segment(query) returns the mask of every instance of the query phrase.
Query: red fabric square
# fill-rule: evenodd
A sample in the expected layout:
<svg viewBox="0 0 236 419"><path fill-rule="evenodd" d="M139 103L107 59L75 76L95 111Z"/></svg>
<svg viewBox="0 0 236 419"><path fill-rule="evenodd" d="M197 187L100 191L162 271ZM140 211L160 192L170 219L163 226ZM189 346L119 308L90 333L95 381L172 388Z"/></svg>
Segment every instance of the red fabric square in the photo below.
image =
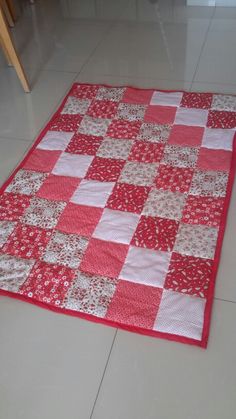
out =
<svg viewBox="0 0 236 419"><path fill-rule="evenodd" d="M162 289L156 287L152 287L121 280L118 285L112 300L107 311L106 318L113 321L134 326L148 329L152 329L159 307L162 295Z"/></svg>
<svg viewBox="0 0 236 419"><path fill-rule="evenodd" d="M103 139L103 137L88 135L82 134L78 133L80 134L75 134L72 138L65 151L69 153L77 154L90 155L95 155Z"/></svg>
<svg viewBox="0 0 236 419"><path fill-rule="evenodd" d="M230 170L230 167L232 155L231 151L221 150L216 150L204 148L201 148L199 154L198 160L197 163L197 167L203 170L207 170L228 171Z"/></svg>
<svg viewBox="0 0 236 419"><path fill-rule="evenodd" d="M210 226L215 227L219 226L223 209L224 203L224 198L219 198L203 196L193 196L189 195L187 199L183 213L182 222L190 224L201 224Z"/></svg>
<svg viewBox="0 0 236 419"><path fill-rule="evenodd" d="M83 117L81 115L75 114L63 114L55 117L50 123L48 128L49 130L58 131L71 132L75 132L77 131L81 121Z"/></svg>
<svg viewBox="0 0 236 419"><path fill-rule="evenodd" d="M204 132L204 127L192 126L178 125L174 125L171 130L170 135L168 141L169 144L172 144L184 146L197 146L201 145L202 140Z"/></svg>
<svg viewBox="0 0 236 419"><path fill-rule="evenodd" d="M124 166L125 162L125 161L121 160L96 157L95 157L87 172L86 177L86 179L91 179L101 181L117 181Z"/></svg>
<svg viewBox="0 0 236 419"><path fill-rule="evenodd" d="M17 221L22 214L24 213L25 209L29 206L30 200L31 197L29 196L19 194L9 193L3 193L0 197L0 220Z"/></svg>
<svg viewBox="0 0 236 419"><path fill-rule="evenodd" d="M120 139L136 139L139 132L141 126L141 122L139 121L116 120L113 120L111 124L110 124L106 135L108 137Z"/></svg>
<svg viewBox="0 0 236 419"><path fill-rule="evenodd" d="M26 170L30 170L42 172L49 172L52 170L61 154L61 151L54 151L35 149L30 155L27 160L24 164L23 168Z"/></svg>
<svg viewBox="0 0 236 419"><path fill-rule="evenodd" d="M222 111L216 111L210 110L208 116L207 127L216 128L230 128L228 129L236 128L236 112Z"/></svg>
<svg viewBox="0 0 236 419"><path fill-rule="evenodd" d="M149 122L159 124L172 124L174 121L177 108L172 106L171 106L150 105L149 105L145 113L144 120L144 122Z"/></svg>
<svg viewBox="0 0 236 419"><path fill-rule="evenodd" d="M212 100L213 98L213 94L209 93L198 93L188 92L184 92L180 106L183 107L193 108L208 109L211 107Z"/></svg>
<svg viewBox="0 0 236 419"><path fill-rule="evenodd" d="M69 203L66 207L62 214L56 227L57 229L67 233L73 233L81 235L87 237L91 236L102 214L103 210L102 208L93 207L82 205L78 205L73 203Z"/></svg>
<svg viewBox="0 0 236 419"><path fill-rule="evenodd" d="M149 104L150 102L154 91L152 90L148 90L144 89L144 90L127 87L126 89L122 99L122 102L126 103L135 104Z"/></svg>
<svg viewBox="0 0 236 419"><path fill-rule="evenodd" d="M37 193L37 197L53 200L65 201L69 200L80 183L80 179L73 177L62 176L58 176L50 174L44 182Z"/></svg>
<svg viewBox="0 0 236 419"><path fill-rule="evenodd" d="M171 251L173 248L178 230L179 223L175 220L165 219L159 217L141 216L140 220L134 235L130 244L135 246L140 247L159 250L166 251Z"/></svg>
<svg viewBox="0 0 236 419"><path fill-rule="evenodd" d="M135 213L141 213L143 207L148 195L150 188L145 186L139 186L130 184L122 183L118 183L114 188L111 194L107 203L107 207L111 209L130 212Z"/></svg>
<svg viewBox="0 0 236 419"><path fill-rule="evenodd" d="M181 255L174 252L172 255L168 273L167 274L165 283L163 288L169 289L186 294L193 295L204 298L207 297L210 280L212 272L212 261L208 259L197 258L197 257Z"/></svg>
<svg viewBox="0 0 236 419"><path fill-rule="evenodd" d="M114 101L104 100L96 100L98 101L93 101L88 110L87 113L89 116L97 118L107 118L111 119L115 117L117 111L118 105L118 103Z"/></svg>
<svg viewBox="0 0 236 419"><path fill-rule="evenodd" d="M160 161L162 157L165 145L160 143L156 143L141 141L136 141L133 146L130 153L128 160L132 161L136 161L150 163L160 162Z"/></svg>
<svg viewBox="0 0 236 419"><path fill-rule="evenodd" d="M95 98L96 95L98 90L98 86L96 85L82 85L78 84L74 86L70 94L70 96L73 96L79 99L91 99Z"/></svg>
<svg viewBox="0 0 236 419"><path fill-rule="evenodd" d="M58 306L61 305L67 293L75 275L74 271L67 267L50 264L44 262L38 261L33 267L27 279L20 288L19 293L46 303L54 304Z"/></svg>
<svg viewBox="0 0 236 419"><path fill-rule="evenodd" d="M124 244L113 243L93 238L90 241L84 256L80 265L80 270L85 272L92 273L98 275L102 275L107 276L113 278L117 278L121 270L125 260L128 250L128 246Z"/></svg>
<svg viewBox="0 0 236 419"><path fill-rule="evenodd" d="M49 240L52 234L52 231L46 230L40 228L27 225L22 225L20 224L14 229L12 233L9 237L6 244L3 247L3 252L19 257L26 258L36 259L40 257L44 251Z"/></svg>
<svg viewBox="0 0 236 419"><path fill-rule="evenodd" d="M158 189L171 190L169 191L175 192L177 191L183 193L188 191L190 187L193 175L193 169L189 168L182 168L164 165L160 165L158 170L158 174L155 180L155 184Z"/></svg>

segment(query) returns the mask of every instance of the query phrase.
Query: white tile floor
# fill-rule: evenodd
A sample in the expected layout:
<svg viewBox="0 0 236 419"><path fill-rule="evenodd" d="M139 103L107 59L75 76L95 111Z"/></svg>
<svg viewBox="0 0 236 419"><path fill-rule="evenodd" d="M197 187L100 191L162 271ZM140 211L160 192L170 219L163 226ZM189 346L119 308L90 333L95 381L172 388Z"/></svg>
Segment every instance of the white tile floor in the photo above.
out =
<svg viewBox="0 0 236 419"><path fill-rule="evenodd" d="M217 282L209 345L206 351L194 347L132 334L67 316L57 314L8 298L0 297L0 419L187 419L234 419L236 409L236 286L235 273L236 221L234 212L236 201L236 187L235 183L230 209ZM136 85L142 87L152 87L236 93L236 8L186 7L184 0L43 0L37 0L32 8L24 1L25 7L13 31L16 44L32 86L32 94L24 94L13 69L7 67L0 51L0 176L2 183L21 159L64 95L73 81Z"/></svg>

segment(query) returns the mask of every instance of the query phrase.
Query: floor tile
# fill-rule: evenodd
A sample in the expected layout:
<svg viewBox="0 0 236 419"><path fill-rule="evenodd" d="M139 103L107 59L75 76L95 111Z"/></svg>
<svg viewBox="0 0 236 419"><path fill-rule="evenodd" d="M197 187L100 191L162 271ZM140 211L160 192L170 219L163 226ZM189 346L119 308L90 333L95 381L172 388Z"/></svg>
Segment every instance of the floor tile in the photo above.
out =
<svg viewBox="0 0 236 419"><path fill-rule="evenodd" d="M192 86L191 87L191 91L202 92L224 93L226 94L228 93L231 94L236 94L236 84L220 83L198 82L193 82Z"/></svg>
<svg viewBox="0 0 236 419"><path fill-rule="evenodd" d="M26 152L30 146L30 141L20 140L4 139L0 138L0 154L1 158L0 173L0 184L2 184L5 180L15 168L17 164L21 161Z"/></svg>

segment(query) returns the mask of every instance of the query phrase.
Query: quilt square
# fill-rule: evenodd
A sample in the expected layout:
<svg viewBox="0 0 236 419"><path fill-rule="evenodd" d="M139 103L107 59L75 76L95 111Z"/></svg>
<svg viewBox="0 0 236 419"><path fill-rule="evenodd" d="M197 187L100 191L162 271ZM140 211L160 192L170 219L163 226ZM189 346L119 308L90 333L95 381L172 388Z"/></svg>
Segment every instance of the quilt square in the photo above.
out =
<svg viewBox="0 0 236 419"><path fill-rule="evenodd" d="M8 238L14 229L16 224L15 222L5 221L0 221L0 248L5 244Z"/></svg>
<svg viewBox="0 0 236 419"><path fill-rule="evenodd" d="M142 210L150 189L149 187L135 185L123 183L117 183L114 188L108 200L107 205L108 208L121 211L125 211L139 214Z"/></svg>
<svg viewBox="0 0 236 419"><path fill-rule="evenodd" d="M122 98L122 103L139 104L148 105L150 102L153 92L153 90L146 90L131 88L132 87L127 87Z"/></svg>
<svg viewBox="0 0 236 419"><path fill-rule="evenodd" d="M167 145L165 148L163 157L161 161L162 164L165 164L169 166L173 166L183 168L194 168L196 164L198 156L198 152L199 152L198 148L190 147L182 147L171 145Z"/></svg>
<svg viewBox="0 0 236 419"><path fill-rule="evenodd" d="M170 133L171 127L169 124L159 125L161 124L149 123L143 123L141 126L140 131L137 137L138 140L150 142L155 143L166 143Z"/></svg>
<svg viewBox="0 0 236 419"><path fill-rule="evenodd" d="M185 209L184 207L182 222L190 224L199 224L206 225L212 227L216 227L220 225L221 216L223 211L224 199L219 197L219 198L204 196L195 196L189 195L186 202Z"/></svg>
<svg viewBox="0 0 236 419"><path fill-rule="evenodd" d="M38 227L27 225L20 224L15 227L12 233L9 237L6 243L3 247L3 252L10 254L10 255L27 259L36 259L40 257L45 249L50 238L52 234L51 230L46 230Z"/></svg>
<svg viewBox="0 0 236 419"><path fill-rule="evenodd" d="M74 177L64 176L58 176L50 174L46 179L36 194L37 197L49 200L60 201L68 201L71 197L78 186L80 182L80 179Z"/></svg>
<svg viewBox="0 0 236 419"><path fill-rule="evenodd" d="M125 87L109 87L101 86L103 87L99 87L99 88L96 95L96 99L99 100L107 100L116 102L120 102L122 98L125 91Z"/></svg>
<svg viewBox="0 0 236 419"><path fill-rule="evenodd" d="M190 187L193 175L194 170L190 168L183 168L165 165L166 164L160 164L158 170L157 176L155 180L155 185L158 189L169 190L172 192L179 192L184 193L188 192Z"/></svg>
<svg viewBox="0 0 236 419"><path fill-rule="evenodd" d="M158 165L155 163L149 163L131 162L127 161L121 173L119 178L119 182L124 183L128 183L141 186L151 186L156 175Z"/></svg>
<svg viewBox="0 0 236 419"><path fill-rule="evenodd" d="M148 329L152 329L154 324L155 319L160 303L162 295L162 289L155 287L130 282L121 280L119 283L107 312L106 317L109 320L123 324L131 324L135 327Z"/></svg>
<svg viewBox="0 0 236 419"><path fill-rule="evenodd" d="M224 171L228 172L230 169L232 155L231 151L225 150L216 150L205 148L201 148L200 151L197 163L197 167L202 170L213 171Z"/></svg>
<svg viewBox="0 0 236 419"><path fill-rule="evenodd" d="M182 99L183 93L181 92L167 92L155 91L152 96L150 103L152 105L172 106L177 107L179 106Z"/></svg>
<svg viewBox="0 0 236 419"><path fill-rule="evenodd" d="M66 202L55 201L51 201L46 199L42 199L37 197L31 198L30 204L26 210L21 220L23 223L39 227L45 229L51 229L55 227L60 216L66 205Z"/></svg>
<svg viewBox="0 0 236 419"><path fill-rule="evenodd" d="M25 282L21 286L19 292L23 295L33 298L46 303L51 304L58 306L61 306L75 275L74 271L67 267L50 264L43 262L39 261L34 264L32 269Z"/></svg>
<svg viewBox="0 0 236 419"><path fill-rule="evenodd" d="M148 123L163 124L173 124L175 117L177 108L173 106L150 105L149 105L145 113L144 120L144 122Z"/></svg>
<svg viewBox="0 0 236 419"><path fill-rule="evenodd" d="M11 192L17 194L30 195L34 195L39 189L46 178L48 176L44 173L40 173L31 171L23 170L19 170L11 182L7 187L5 191L7 192Z"/></svg>
<svg viewBox="0 0 236 419"><path fill-rule="evenodd" d="M69 309L79 311L90 314L100 317L105 317L107 310L112 298L116 288L117 280L113 279L103 276L86 274L81 272L78 272L76 279L70 289L66 297L65 301L64 306Z"/></svg>
<svg viewBox="0 0 236 419"><path fill-rule="evenodd" d="M168 139L168 144L183 146L197 147L201 145L204 132L204 127L192 126L178 125L174 125L171 130L170 135Z"/></svg>
<svg viewBox="0 0 236 419"><path fill-rule="evenodd" d="M226 189L228 180L228 173L224 172L214 171L203 171L199 170L194 173L190 190L190 194L193 195L214 196L215 197L224 197L226 193Z"/></svg>
<svg viewBox="0 0 236 419"><path fill-rule="evenodd" d="M88 169L93 159L93 156L81 155L76 155L64 152L61 155L53 169L52 172L54 175L63 176L75 177L82 178L85 176Z"/></svg>
<svg viewBox="0 0 236 419"><path fill-rule="evenodd" d="M167 276L164 285L165 289L169 289L178 292L203 298L206 298L208 294L208 290L212 273L212 261L207 259L198 258L191 256L182 255L177 253L173 253L171 259Z"/></svg>
<svg viewBox="0 0 236 419"><path fill-rule="evenodd" d="M100 208L83 205L78 205L73 203L69 203L66 207L62 214L56 227L60 231L71 234L77 234L85 237L89 237L91 236L101 217L103 210ZM73 220L73 222L70 221Z"/></svg>
<svg viewBox="0 0 236 419"><path fill-rule="evenodd" d="M205 303L205 299L182 294L171 290L164 290L162 296L160 305L155 322L154 329L160 332L178 335L198 340L201 341L204 319Z"/></svg>
<svg viewBox="0 0 236 419"><path fill-rule="evenodd" d="M71 132L73 133L77 131L82 120L83 116L82 116L78 114L61 114L52 119L52 120L49 125L49 130L52 131L56 131Z"/></svg>
<svg viewBox="0 0 236 419"><path fill-rule="evenodd" d="M222 111L211 110L210 112L209 110L209 114L207 122L207 127L212 128L234 129L236 128L236 112Z"/></svg>
<svg viewBox="0 0 236 419"><path fill-rule="evenodd" d="M29 170L41 172L51 172L51 171L55 165L61 153L61 151L54 151L35 149L24 164L23 167L24 170Z"/></svg>
<svg viewBox="0 0 236 419"><path fill-rule="evenodd" d="M26 259L14 257L3 253L0 257L0 283L1 289L12 292L18 292L21 286L27 278L31 269L34 264L34 261Z"/></svg>
<svg viewBox="0 0 236 419"><path fill-rule="evenodd" d="M97 85L81 84L74 84L74 85L70 94L70 95L80 99L93 99L95 98L99 87Z"/></svg>
<svg viewBox="0 0 236 419"><path fill-rule="evenodd" d="M106 118L111 119L115 117L117 112L118 107L118 103L113 101L105 100L96 100L98 101L93 101L87 113L87 115L88 115L95 118Z"/></svg>
<svg viewBox="0 0 236 419"><path fill-rule="evenodd" d="M97 152L97 156L105 158L118 159L125 160L128 158L133 142L132 140L121 140L110 138L105 138L102 142Z"/></svg>
<svg viewBox="0 0 236 419"><path fill-rule="evenodd" d="M200 126L205 127L207 123L208 115L208 110L202 109L192 108L185 108L183 107L178 109L176 113L175 124L179 125Z"/></svg>
<svg viewBox="0 0 236 419"><path fill-rule="evenodd" d="M87 250L80 266L80 270L87 273L92 274L104 276L112 278L118 278L119 274L121 270L128 250L128 246L124 244L118 243L114 243L107 241L92 238L89 243Z"/></svg>
<svg viewBox="0 0 236 419"><path fill-rule="evenodd" d="M93 161L90 166L86 175L86 179L90 179L99 181L104 182L113 182L117 181L120 175L126 161L122 160L106 158L95 157Z"/></svg>
<svg viewBox="0 0 236 419"><path fill-rule="evenodd" d="M215 94L214 93L213 98L211 109L221 111L227 111L236 112L236 96L234 95L227 95Z"/></svg>
<svg viewBox="0 0 236 419"><path fill-rule="evenodd" d="M111 210L106 208L103 213L101 218L92 236L98 239L126 244L129 244L139 221L139 216L136 214L126 212Z"/></svg>
<svg viewBox="0 0 236 419"><path fill-rule="evenodd" d="M105 207L107 201L115 184L116 183L110 182L102 182L91 180L82 180L79 186L73 195L70 201L73 203L78 204L87 205L97 207L101 207L101 208Z"/></svg>
<svg viewBox="0 0 236 419"><path fill-rule="evenodd" d="M204 225L200 225L180 224L179 229L174 248L175 252L185 255L198 257L208 259L213 259L214 257L217 237L218 235L218 228L210 227Z"/></svg>
<svg viewBox="0 0 236 419"><path fill-rule="evenodd" d="M44 137L42 139L37 146L37 149L44 150L64 151L73 136L73 132L55 131L48 131Z"/></svg>
<svg viewBox="0 0 236 419"><path fill-rule="evenodd" d="M213 97L213 93L204 93L188 92L184 92L183 95L180 106L182 107L191 108L207 109L211 108L212 101Z"/></svg>
<svg viewBox="0 0 236 419"><path fill-rule="evenodd" d="M62 108L61 114L78 114L82 115L86 114L87 111L91 103L91 99L80 99L73 96L69 96L65 104L63 110Z"/></svg>
<svg viewBox="0 0 236 419"><path fill-rule="evenodd" d="M178 230L179 223L174 220L157 217L146 216L142 215L136 230L132 239L131 244L132 245L139 247L157 250L166 251L172 251L175 241Z"/></svg>
<svg viewBox="0 0 236 419"><path fill-rule="evenodd" d="M66 234L58 231L54 231L41 259L47 263L66 266L72 269L78 268L87 247L88 243L88 239L84 237L74 234Z"/></svg>
<svg viewBox="0 0 236 419"><path fill-rule="evenodd" d="M141 141L136 141L133 146L129 156L129 161L135 161L149 163L156 163L160 162L161 159L163 154L164 148L164 144L160 143L156 143Z"/></svg>
<svg viewBox="0 0 236 419"><path fill-rule="evenodd" d="M172 191L164 190L152 189L149 194L148 198L146 202L143 210L143 214L149 216L158 216L164 218L175 220L180 220L182 217L182 213L185 203L186 195L178 192L173 193Z"/></svg>
<svg viewBox="0 0 236 419"><path fill-rule="evenodd" d="M30 198L29 196L11 193L3 193L0 197L0 220L17 221L24 212L25 210L28 206L30 202Z"/></svg>
<svg viewBox="0 0 236 419"><path fill-rule="evenodd" d="M141 248L130 246L128 253L119 277L121 279L127 280L131 282L162 288L165 280L165 277L167 273L170 260L170 253Z"/></svg>
<svg viewBox="0 0 236 419"><path fill-rule="evenodd" d="M233 140L235 132L233 130L227 129L219 129L209 128L211 129L206 128L204 134L202 143L202 147L208 148L211 149L218 149L232 151L233 145Z"/></svg>
<svg viewBox="0 0 236 419"><path fill-rule="evenodd" d="M136 121L143 120L144 116L147 106L138 104L134 104L120 103L118 107L117 115L116 118L130 121Z"/></svg>
<svg viewBox="0 0 236 419"><path fill-rule="evenodd" d="M121 139L127 139L134 140L136 139L140 129L141 123L140 121L130 121L119 119L112 121L106 133L107 137Z"/></svg>
<svg viewBox="0 0 236 419"><path fill-rule="evenodd" d="M96 118L85 115L83 119L77 132L83 134L95 136L105 136L111 120L106 118Z"/></svg>
<svg viewBox="0 0 236 419"><path fill-rule="evenodd" d="M75 134L72 138L67 147L65 150L68 153L76 154L89 155L95 155L103 139L103 137L81 134Z"/></svg>

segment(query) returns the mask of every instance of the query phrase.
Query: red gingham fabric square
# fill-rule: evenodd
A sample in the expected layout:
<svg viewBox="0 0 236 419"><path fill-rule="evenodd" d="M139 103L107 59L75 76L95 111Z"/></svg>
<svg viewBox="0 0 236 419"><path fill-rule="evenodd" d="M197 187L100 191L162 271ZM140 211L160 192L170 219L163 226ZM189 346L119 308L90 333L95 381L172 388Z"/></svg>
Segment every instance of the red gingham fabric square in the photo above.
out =
<svg viewBox="0 0 236 419"><path fill-rule="evenodd" d="M184 92L180 106L182 107L195 108L208 109L211 107L213 96L213 94L209 93L200 93L188 92Z"/></svg>
<svg viewBox="0 0 236 419"><path fill-rule="evenodd" d="M17 221L22 214L23 214L25 210L29 205L30 201L30 197L25 195L10 193L5 193L0 196L0 220Z"/></svg>
<svg viewBox="0 0 236 419"><path fill-rule="evenodd" d="M171 144L183 146L197 146L201 145L202 140L204 132L204 128L202 127L194 126L178 125L174 125L171 130L168 141L169 144Z"/></svg>
<svg viewBox="0 0 236 419"><path fill-rule="evenodd" d="M144 122L149 122L159 124L172 124L174 121L177 108L172 106L171 106L150 105L149 105L145 113L144 120Z"/></svg>
<svg viewBox="0 0 236 419"><path fill-rule="evenodd" d="M114 243L105 241L98 239L92 238L90 241L87 249L80 265L80 270L86 272L94 274L99 275L105 276L113 278L118 278L120 272L124 263L126 255L128 251L128 245L118 243Z"/></svg>
<svg viewBox="0 0 236 419"><path fill-rule="evenodd" d="M61 151L51 151L47 150L35 149L24 164L23 168L26 170L30 170L42 172L49 172L52 170L56 163L61 153Z"/></svg>
<svg viewBox="0 0 236 419"><path fill-rule="evenodd" d="M217 111L211 110L208 115L207 127L214 128L227 128L232 129L236 128L236 112L221 111Z"/></svg>
<svg viewBox="0 0 236 419"><path fill-rule="evenodd" d="M118 285L107 312L106 317L107 319L115 321L119 323L127 324L131 324L134 326L148 329L152 329L153 327L160 303L162 295L162 289L156 287L148 286L121 280Z"/></svg>
<svg viewBox="0 0 236 419"><path fill-rule="evenodd" d="M171 289L175 291L204 298L207 297L210 280L212 272L212 261L208 259L203 259L198 257L188 256L183 255L173 252L169 268L164 286L165 289Z"/></svg>
<svg viewBox="0 0 236 419"><path fill-rule="evenodd" d="M44 262L38 261L33 267L27 279L20 288L19 293L31 298L35 298L40 301L47 303L51 303L61 307L63 301L74 278L75 272L69 268L52 264L48 264Z"/></svg>
<svg viewBox="0 0 236 419"><path fill-rule="evenodd" d="M124 160L113 159L105 158L95 157L91 165L90 166L86 175L86 179L89 179L101 181L106 181L110 182L117 181L124 166L125 162Z"/></svg>
<svg viewBox="0 0 236 419"><path fill-rule="evenodd" d="M187 199L183 213L182 222L190 224L201 224L213 227L216 227L220 225L221 216L223 211L224 199L219 197L217 198L213 197L199 196L195 196L189 195Z"/></svg>
<svg viewBox="0 0 236 419"><path fill-rule="evenodd" d="M96 95L98 90L98 86L96 85L80 85L78 84L74 86L70 94L70 95L75 97L79 99L91 99L95 98Z"/></svg>
<svg viewBox="0 0 236 419"><path fill-rule="evenodd" d="M221 150L216 150L204 148L201 148L200 151L197 163L197 167L203 170L228 171L229 171L232 157L232 155L231 151Z"/></svg>
<svg viewBox="0 0 236 419"><path fill-rule="evenodd" d="M142 141L136 141L133 146L130 153L128 160L133 161L137 161L141 162L150 163L160 162L160 161L162 157L165 145L161 143L154 143Z"/></svg>
<svg viewBox="0 0 236 419"><path fill-rule="evenodd" d="M162 163L159 167L157 176L155 180L155 184L158 189L171 190L169 191L175 192L177 191L183 193L188 192L190 187L193 175L193 169L189 168L182 168L164 165Z"/></svg>
<svg viewBox="0 0 236 419"><path fill-rule="evenodd" d="M118 183L114 188L111 194L107 203L107 207L111 209L130 212L139 214L142 210L145 202L148 196L149 190L150 192L150 187L145 186L141 186L123 183Z"/></svg>
<svg viewBox="0 0 236 419"><path fill-rule="evenodd" d="M132 104L149 104L150 102L154 91L152 90L146 90L136 89L128 87L126 89L122 99L122 102Z"/></svg>
<svg viewBox="0 0 236 419"><path fill-rule="evenodd" d="M171 251L173 248L178 229L179 224L176 220L171 220L158 217L145 216L141 216L140 220L130 245L146 248L159 250L166 251Z"/></svg>
<svg viewBox="0 0 236 419"><path fill-rule="evenodd" d="M80 134L75 134L72 138L65 151L65 152L74 154L95 155L103 139L103 137L88 135L78 133Z"/></svg>
<svg viewBox="0 0 236 419"><path fill-rule="evenodd" d="M71 197L78 186L80 182L79 178L63 176L58 176L50 174L44 182L37 193L38 197L51 200L68 201Z"/></svg>
<svg viewBox="0 0 236 419"><path fill-rule="evenodd" d="M45 230L41 228L21 224L17 226L9 237L7 242L3 248L3 252L19 257L36 259L40 257L44 251L49 240L52 234L52 230Z"/></svg>
<svg viewBox="0 0 236 419"><path fill-rule="evenodd" d="M81 121L82 121L83 117L83 116L76 114L62 114L57 116L50 122L50 123L48 127L49 130L54 131L75 132L77 131Z"/></svg>
<svg viewBox="0 0 236 419"><path fill-rule="evenodd" d="M118 107L118 103L113 101L105 100L95 100L97 101L93 101L88 110L87 113L89 116L97 118L106 118L111 119L115 117Z"/></svg>
<svg viewBox="0 0 236 419"><path fill-rule="evenodd" d="M107 137L122 139L136 139L140 129L141 125L141 121L137 121L117 120L113 120L111 124L109 126L107 133Z"/></svg>
<svg viewBox="0 0 236 419"><path fill-rule="evenodd" d="M89 237L91 236L101 217L103 210L102 208L86 206L87 205L78 205L73 203L69 203L62 214L56 227L57 229L67 233L73 233L78 234L82 236Z"/></svg>

